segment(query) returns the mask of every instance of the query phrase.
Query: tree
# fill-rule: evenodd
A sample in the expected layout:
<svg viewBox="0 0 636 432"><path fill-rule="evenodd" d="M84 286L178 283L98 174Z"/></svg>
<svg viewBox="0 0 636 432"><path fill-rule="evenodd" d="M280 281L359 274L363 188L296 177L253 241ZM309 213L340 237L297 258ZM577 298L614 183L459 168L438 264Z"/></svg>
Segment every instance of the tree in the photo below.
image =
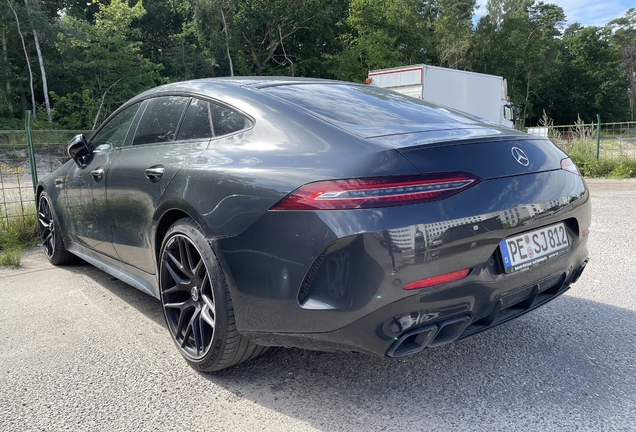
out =
<svg viewBox="0 0 636 432"><path fill-rule="evenodd" d="M598 113L604 121L621 121L626 117L628 104L626 88L628 82L626 74L621 68L621 54L612 44L612 33L608 27L584 27L576 23L571 25L565 30L562 38L559 42L559 54L552 73L552 78L545 84L541 102L535 103L539 109L545 109L548 115L559 124L573 124L579 117L586 122L594 122Z"/></svg>
<svg viewBox="0 0 636 432"><path fill-rule="evenodd" d="M7 3L13 14L16 22L18 34L19 34L21 41L25 59L29 74L29 82L31 91L32 109L33 117L37 118L36 114L35 91L34 93L33 76L32 69L31 69L29 57L21 27L19 18L15 8L11 1L7 0Z"/></svg>
<svg viewBox="0 0 636 432"><path fill-rule="evenodd" d="M56 101L56 115L67 127L80 128L93 127L129 98L143 90L156 85L157 66L145 58L140 53L140 43L130 40L136 30L130 27L134 20L143 17L145 11L141 2L129 7L126 0L112 0L109 5L99 3L99 10L95 16L96 20L94 26L86 21L68 16L63 17L60 24L61 31L58 37L58 46L62 53L69 61L64 64L68 78L74 80L79 91L74 91L65 95L53 94Z"/></svg>
<svg viewBox="0 0 636 432"><path fill-rule="evenodd" d="M439 0L439 15L434 22L434 31L437 42L437 48L439 61L439 65L456 69L465 64L466 58L470 45L472 33L472 20L473 12L476 6L476 0Z"/></svg>
<svg viewBox="0 0 636 432"><path fill-rule="evenodd" d="M343 44L343 50L339 57L336 74L337 78L360 81L365 78L369 70L418 63L436 63L436 52L432 22L437 14L436 4L420 0L351 0L350 12L345 22L347 30L341 37Z"/></svg>
<svg viewBox="0 0 636 432"><path fill-rule="evenodd" d="M40 45L39 41L38 34L36 27L36 20L27 0L24 0L25 5L25 9L30 22L34 39L38 60L41 72L41 76L43 87L43 92L45 103L45 107L48 121L51 122L52 120L51 113L51 109L48 92L48 86L44 62Z"/></svg>
<svg viewBox="0 0 636 432"><path fill-rule="evenodd" d="M634 121L634 113L636 94L636 8L631 8L626 12L625 16L609 22L609 26L614 30L614 41L621 49L623 56L623 64L629 79L629 104L631 121Z"/></svg>
<svg viewBox="0 0 636 432"><path fill-rule="evenodd" d="M216 63L220 74L227 75L234 73L245 75L269 75L274 74L297 75L298 63L306 59L308 55L320 55L308 46L326 42L323 38L325 28L331 26L341 12L343 1L313 0L305 0L293 2L285 0L193 0L194 12L194 22L200 45L205 49L209 57Z"/></svg>
<svg viewBox="0 0 636 432"><path fill-rule="evenodd" d="M479 22L476 29L471 54L471 63L475 71L502 76L508 80L509 93L514 103L522 108L522 125L529 119L536 118L540 112L533 109L535 103L541 102L546 83L551 81L558 52L558 41L565 22L565 15L562 9L558 6L532 0L489 0L487 7L488 12ZM494 12L495 16L490 16L490 11Z"/></svg>

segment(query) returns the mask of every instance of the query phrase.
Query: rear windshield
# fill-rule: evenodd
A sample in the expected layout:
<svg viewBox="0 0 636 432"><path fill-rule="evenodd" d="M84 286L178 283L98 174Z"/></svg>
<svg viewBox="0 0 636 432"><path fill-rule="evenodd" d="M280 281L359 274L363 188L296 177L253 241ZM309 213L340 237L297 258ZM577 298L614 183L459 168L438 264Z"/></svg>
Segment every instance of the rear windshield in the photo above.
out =
<svg viewBox="0 0 636 432"><path fill-rule="evenodd" d="M338 124L353 126L353 130L359 127L372 127L370 128L404 126L409 129L413 126L448 124L462 124L471 125L480 124L479 120L457 111L447 108L431 105L419 99L412 98L395 92L380 88L368 86L351 84L295 84L267 87L261 90L265 92L297 105L325 119Z"/></svg>

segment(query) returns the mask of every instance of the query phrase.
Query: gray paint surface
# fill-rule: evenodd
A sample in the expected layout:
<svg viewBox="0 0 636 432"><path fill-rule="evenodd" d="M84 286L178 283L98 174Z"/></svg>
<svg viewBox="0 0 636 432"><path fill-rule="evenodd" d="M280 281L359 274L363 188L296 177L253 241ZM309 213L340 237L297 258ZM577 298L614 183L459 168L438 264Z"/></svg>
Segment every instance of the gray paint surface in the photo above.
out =
<svg viewBox="0 0 636 432"><path fill-rule="evenodd" d="M86 264L57 268L50 266L39 249L26 255L22 269L0 269L0 430L197 430L226 431L241 430L290 431L449 430L636 430L636 384L636 308L633 234L636 230L636 181L590 180L594 210L589 245L591 260L580 281L564 296L522 318L472 338L401 359L274 348L260 358L215 375L197 374L182 360L168 336L158 301Z"/></svg>

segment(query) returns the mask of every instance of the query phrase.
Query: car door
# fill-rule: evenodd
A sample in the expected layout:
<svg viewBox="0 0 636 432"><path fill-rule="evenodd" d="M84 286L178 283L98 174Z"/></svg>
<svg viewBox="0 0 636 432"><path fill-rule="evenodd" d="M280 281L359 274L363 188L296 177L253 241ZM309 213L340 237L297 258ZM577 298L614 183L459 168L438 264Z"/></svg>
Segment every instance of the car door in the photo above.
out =
<svg viewBox="0 0 636 432"><path fill-rule="evenodd" d="M98 252L117 258L117 254L112 244L111 233L106 196L106 186L109 169L123 146L131 125L140 107L139 102L125 109L102 126L90 140L91 154L82 166L73 165L65 179L65 205L69 223L69 233L75 242Z"/></svg>
<svg viewBox="0 0 636 432"><path fill-rule="evenodd" d="M207 103L201 100L178 96L163 96L147 100L130 145L123 148L120 155L112 164L108 184L108 203L113 234L113 246L121 260L149 273L155 272L151 232L154 213L161 198L168 185L177 172L185 165L193 162L206 148L212 135Z"/></svg>

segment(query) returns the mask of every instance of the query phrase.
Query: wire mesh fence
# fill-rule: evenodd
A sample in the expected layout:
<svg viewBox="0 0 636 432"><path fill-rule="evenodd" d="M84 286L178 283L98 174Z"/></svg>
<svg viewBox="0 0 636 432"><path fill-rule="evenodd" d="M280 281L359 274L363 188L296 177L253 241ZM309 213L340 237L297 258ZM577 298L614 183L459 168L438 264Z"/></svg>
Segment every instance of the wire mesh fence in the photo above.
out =
<svg viewBox="0 0 636 432"><path fill-rule="evenodd" d="M0 218L7 222L11 219L24 217L36 213L32 176L25 131L0 131ZM32 135L37 176L41 177L53 171L67 161L66 147L72 137L85 131L51 130L33 130Z"/></svg>
<svg viewBox="0 0 636 432"><path fill-rule="evenodd" d="M568 154L576 153L587 156L599 157L598 159L636 159L636 122L618 122L616 123L601 123L599 129L599 124L586 124L582 123L571 125L530 128L528 133L546 136Z"/></svg>

